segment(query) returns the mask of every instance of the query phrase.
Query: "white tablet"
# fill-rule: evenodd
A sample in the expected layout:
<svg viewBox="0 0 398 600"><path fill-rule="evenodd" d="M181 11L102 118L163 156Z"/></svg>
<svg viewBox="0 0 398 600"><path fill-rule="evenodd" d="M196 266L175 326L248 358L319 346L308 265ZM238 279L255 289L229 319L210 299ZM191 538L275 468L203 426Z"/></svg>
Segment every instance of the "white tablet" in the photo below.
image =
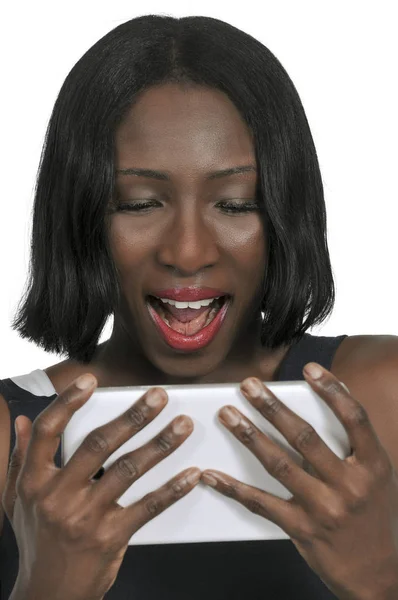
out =
<svg viewBox="0 0 398 600"><path fill-rule="evenodd" d="M185 468L196 466L203 470L212 469L220 470L248 484L253 485L287 500L293 496L281 483L270 475L251 452L218 421L217 412L224 405L233 404L267 435L284 449L297 464L302 466L303 458L271 423L257 412L241 393L238 382L228 384L170 385L161 386L168 394L169 402L156 418L112 454L103 464L105 471L116 459L149 441L175 417L181 414L189 415L194 423L194 430L179 448L136 481L118 500L119 505L125 507L162 485ZM130 538L129 545L250 540L289 539L288 535L279 527L270 521L252 513L237 502L200 483L188 494L145 525ZM344 459L350 454L350 442L344 427L330 408L312 389L306 381L263 382L283 403L314 427L322 439L339 458ZM98 388L84 405L73 415L64 432L61 440L62 464L65 465L87 435L94 429L114 419L125 411L152 386Z"/></svg>

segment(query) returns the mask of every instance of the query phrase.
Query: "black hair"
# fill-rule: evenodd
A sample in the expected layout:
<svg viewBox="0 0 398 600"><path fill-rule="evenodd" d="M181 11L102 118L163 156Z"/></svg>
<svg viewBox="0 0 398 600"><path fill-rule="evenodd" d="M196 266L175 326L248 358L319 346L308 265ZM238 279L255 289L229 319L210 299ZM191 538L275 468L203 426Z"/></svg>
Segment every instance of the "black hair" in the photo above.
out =
<svg viewBox="0 0 398 600"><path fill-rule="evenodd" d="M263 281L264 291L260 310L264 315L261 337L263 345L274 348L301 338L309 328L325 320L334 307L335 291L326 237L326 212L321 175L314 143L306 116L296 88L280 62L260 41L222 20L203 16L176 17L150 14L134 18L116 27L94 44L71 69L58 94L47 128L35 186L29 280L11 327L46 351L66 354L69 359L85 363L90 362L107 319L119 304L120 296L118 274L109 249L106 210L114 191L114 132L140 93L151 86L171 82L209 86L225 93L237 107L253 135L259 175L259 189L268 225L268 258Z"/></svg>

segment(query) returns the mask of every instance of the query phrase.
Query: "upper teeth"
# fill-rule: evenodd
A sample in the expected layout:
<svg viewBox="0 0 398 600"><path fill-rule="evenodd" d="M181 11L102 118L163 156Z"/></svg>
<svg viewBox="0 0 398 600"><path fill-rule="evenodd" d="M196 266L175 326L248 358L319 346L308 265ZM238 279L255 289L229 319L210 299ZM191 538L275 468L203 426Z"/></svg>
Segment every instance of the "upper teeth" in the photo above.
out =
<svg viewBox="0 0 398 600"><path fill-rule="evenodd" d="M159 298L162 302L171 304L172 305L179 309L183 309L187 308L198 309L203 306L208 306L215 300L219 299L221 296L219 297L211 298L194 302L180 302L165 298Z"/></svg>

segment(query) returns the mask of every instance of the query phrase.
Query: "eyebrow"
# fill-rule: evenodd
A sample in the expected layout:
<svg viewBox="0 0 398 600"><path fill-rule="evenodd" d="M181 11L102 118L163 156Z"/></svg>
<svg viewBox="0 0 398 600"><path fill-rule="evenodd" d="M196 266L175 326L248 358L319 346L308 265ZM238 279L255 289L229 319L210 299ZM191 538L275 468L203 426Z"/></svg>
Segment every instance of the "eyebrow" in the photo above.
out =
<svg viewBox="0 0 398 600"><path fill-rule="evenodd" d="M149 169L133 168L129 168L125 169L120 169L116 170L116 174L127 175L133 175L167 181L170 181L170 177L166 172ZM252 165L243 165L241 166L237 166L226 169L208 172L206 175L206 180L210 180L251 171L257 172L256 166Z"/></svg>

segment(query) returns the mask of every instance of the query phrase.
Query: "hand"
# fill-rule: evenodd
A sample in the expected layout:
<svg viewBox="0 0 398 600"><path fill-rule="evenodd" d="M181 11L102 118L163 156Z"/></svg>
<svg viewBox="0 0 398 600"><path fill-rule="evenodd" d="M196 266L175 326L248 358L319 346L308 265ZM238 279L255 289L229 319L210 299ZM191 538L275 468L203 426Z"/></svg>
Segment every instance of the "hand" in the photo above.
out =
<svg viewBox="0 0 398 600"><path fill-rule="evenodd" d="M5 512L12 525L18 545L20 558L20 569L16 586L24 599L81 600L100 600L110 588L116 578L131 536L146 523L192 490L200 479L200 470L196 468L186 469L160 488L124 509L116 502L136 480L179 447L192 432L194 424L190 418L180 415L149 442L137 449L119 458L98 481L92 479L110 455L156 417L168 402L167 393L160 388L153 388L147 392L121 416L91 432L62 469L55 467L53 460L62 432L73 415L91 396L98 382L93 376L91 387L81 390L73 383L56 398L32 423L26 416L23 420L23 431L19 434L11 456L7 483L2 499Z"/></svg>
<svg viewBox="0 0 398 600"><path fill-rule="evenodd" d="M321 369L320 379L312 379L304 368L305 379L313 389L332 409L347 431L353 453L343 461L335 455L310 425L287 407L257 378L246 379L241 384L241 390L252 405L279 430L293 448L300 452L313 469L314 475L307 473L239 411L231 406L221 408L219 419L259 460L270 474L282 483L294 496L287 501L237 480L224 473L208 470L202 472L202 481L215 487L217 491L236 500L252 512L272 521L286 532L304 559L339 599L350 600L398 598L398 479L388 455L377 436L364 408L343 386L332 373L315 363L309 363Z"/></svg>

